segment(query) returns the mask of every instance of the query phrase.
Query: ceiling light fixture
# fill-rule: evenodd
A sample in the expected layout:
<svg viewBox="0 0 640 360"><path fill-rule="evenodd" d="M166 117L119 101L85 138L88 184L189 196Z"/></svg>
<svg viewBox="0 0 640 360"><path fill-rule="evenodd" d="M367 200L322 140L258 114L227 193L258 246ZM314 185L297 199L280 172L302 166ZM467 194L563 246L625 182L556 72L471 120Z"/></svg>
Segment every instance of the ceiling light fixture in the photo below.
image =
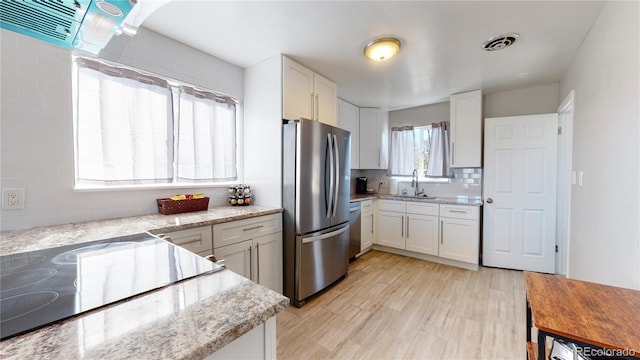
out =
<svg viewBox="0 0 640 360"><path fill-rule="evenodd" d="M368 58L372 60L380 62L387 60L395 55L401 48L401 44L399 40L395 38L391 37L387 37L374 40L367 44L364 48L364 55Z"/></svg>

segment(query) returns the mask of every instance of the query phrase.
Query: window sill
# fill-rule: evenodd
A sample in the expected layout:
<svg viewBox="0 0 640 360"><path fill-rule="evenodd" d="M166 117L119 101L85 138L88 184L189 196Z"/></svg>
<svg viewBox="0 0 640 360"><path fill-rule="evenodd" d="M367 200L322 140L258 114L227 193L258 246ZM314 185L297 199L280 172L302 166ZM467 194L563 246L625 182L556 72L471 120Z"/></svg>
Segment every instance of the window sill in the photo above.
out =
<svg viewBox="0 0 640 360"><path fill-rule="evenodd" d="M236 185L242 183L241 181L235 181L233 182L207 183L191 184L165 184L133 185L109 186L79 185L75 185L73 189L74 192L91 192L114 191L152 190L175 189L191 189L214 188L225 188L231 185Z"/></svg>

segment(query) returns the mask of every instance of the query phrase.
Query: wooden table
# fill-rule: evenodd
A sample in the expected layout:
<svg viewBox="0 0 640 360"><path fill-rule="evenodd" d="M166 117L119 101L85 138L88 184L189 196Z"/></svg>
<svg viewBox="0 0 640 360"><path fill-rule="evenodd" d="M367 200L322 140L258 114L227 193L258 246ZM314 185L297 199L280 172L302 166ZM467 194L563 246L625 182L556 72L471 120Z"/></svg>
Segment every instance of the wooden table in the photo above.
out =
<svg viewBox="0 0 640 360"><path fill-rule="evenodd" d="M640 358L640 291L574 280L555 275L524 272L525 285L527 296L527 336L528 348L536 353L539 360L545 359L545 340L547 336L561 339L575 343L579 347L592 351L608 351L617 357ZM531 346L532 315L535 320L535 326L538 330L538 343L537 350Z"/></svg>

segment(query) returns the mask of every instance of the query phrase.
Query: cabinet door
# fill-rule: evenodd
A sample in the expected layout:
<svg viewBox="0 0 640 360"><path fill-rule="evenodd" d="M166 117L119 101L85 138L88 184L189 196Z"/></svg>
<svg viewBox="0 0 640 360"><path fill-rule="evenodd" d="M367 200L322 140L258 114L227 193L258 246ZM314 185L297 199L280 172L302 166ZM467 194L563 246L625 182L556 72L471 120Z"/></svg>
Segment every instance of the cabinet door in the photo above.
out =
<svg viewBox="0 0 640 360"><path fill-rule="evenodd" d="M334 126L338 126L336 115L337 85L331 81L315 73L314 78L314 84L315 108L313 112L315 120Z"/></svg>
<svg viewBox="0 0 640 360"><path fill-rule="evenodd" d="M406 214L406 250L414 251L420 253L438 256L439 225L438 216L426 215Z"/></svg>
<svg viewBox="0 0 640 360"><path fill-rule="evenodd" d="M482 167L482 94L480 90L464 93L451 95L450 100L450 161L451 167L459 168Z"/></svg>
<svg viewBox="0 0 640 360"><path fill-rule="evenodd" d="M405 238L404 240L405 232L405 217L404 213L400 213L385 211L378 211L378 244L401 249L405 249Z"/></svg>
<svg viewBox="0 0 640 360"><path fill-rule="evenodd" d="M364 139L360 143L360 159L359 163L360 169L386 169L388 165L388 114L385 110L370 108L360 108L360 139Z"/></svg>
<svg viewBox="0 0 640 360"><path fill-rule="evenodd" d="M252 266L254 271L252 279L258 283L266 287L279 293L282 293L282 256L282 232L276 233L260 237L253 240L254 261Z"/></svg>
<svg viewBox="0 0 640 360"><path fill-rule="evenodd" d="M340 113L338 125L341 128L351 132L351 169L359 169L359 149L360 145L359 134L359 110L356 106L338 99L340 106Z"/></svg>
<svg viewBox="0 0 640 360"><path fill-rule="evenodd" d="M373 245L374 224L373 221L373 212L361 212L361 251L365 250Z"/></svg>
<svg viewBox="0 0 640 360"><path fill-rule="evenodd" d="M285 57L283 61L283 118L290 120L298 119L302 117L312 119L313 117L313 107L315 103L315 99L313 94L314 78L314 73L310 70Z"/></svg>
<svg viewBox="0 0 640 360"><path fill-rule="evenodd" d="M253 244L252 240L248 240L242 242L217 248L214 249L214 254L218 260L225 260L225 264L228 269L236 273L249 279L252 279L251 275L253 271L252 267L251 258L253 248Z"/></svg>
<svg viewBox="0 0 640 360"><path fill-rule="evenodd" d="M479 260L479 232L478 221L474 220L468 220L445 218L440 217L440 223L441 231L439 249L439 256L442 257L469 263L478 264Z"/></svg>

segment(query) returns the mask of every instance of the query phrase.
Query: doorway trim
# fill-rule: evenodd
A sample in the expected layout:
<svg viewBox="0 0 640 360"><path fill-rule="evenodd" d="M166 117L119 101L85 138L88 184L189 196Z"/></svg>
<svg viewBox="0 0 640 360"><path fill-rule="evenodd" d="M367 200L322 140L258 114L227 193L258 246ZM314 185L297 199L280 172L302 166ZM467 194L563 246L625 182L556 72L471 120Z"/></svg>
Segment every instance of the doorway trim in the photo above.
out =
<svg viewBox="0 0 640 360"><path fill-rule="evenodd" d="M557 190L556 229L556 243L558 250L556 253L556 273L562 275L569 276L569 256L571 209L571 187L574 182L573 178L572 167L573 132L574 112L574 90L571 90L557 109L558 115L559 136L558 137Z"/></svg>

